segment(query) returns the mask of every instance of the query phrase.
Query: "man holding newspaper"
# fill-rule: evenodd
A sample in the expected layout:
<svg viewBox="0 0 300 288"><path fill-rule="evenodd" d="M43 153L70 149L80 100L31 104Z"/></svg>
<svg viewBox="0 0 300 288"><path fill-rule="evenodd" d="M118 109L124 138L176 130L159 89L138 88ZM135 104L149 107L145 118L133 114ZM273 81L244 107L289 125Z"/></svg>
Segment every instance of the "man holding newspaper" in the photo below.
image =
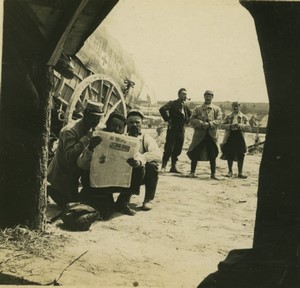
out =
<svg viewBox="0 0 300 288"><path fill-rule="evenodd" d="M93 198L95 202L101 203L107 203L110 207L113 200L112 195L113 192L121 192L115 204L115 211L129 215L134 215L136 211L129 207L130 199L133 194L139 195L141 185L145 184L145 196L142 209L146 211L152 209L158 180L158 163L161 158L161 152L155 140L149 135L142 132L142 122L145 116L138 110L130 110L126 119L128 135L122 135L122 129L116 130L108 123L107 128L98 133L101 140L92 149L86 148L79 157L77 163L79 167L85 171L89 171L89 177L86 177L87 172L84 172L85 178L89 181L83 181L83 190L82 195L89 196L82 199L86 201L92 195L107 195L109 202L103 202L103 198ZM108 219L112 213L107 213L104 218ZM96 203L90 203L95 205Z"/></svg>

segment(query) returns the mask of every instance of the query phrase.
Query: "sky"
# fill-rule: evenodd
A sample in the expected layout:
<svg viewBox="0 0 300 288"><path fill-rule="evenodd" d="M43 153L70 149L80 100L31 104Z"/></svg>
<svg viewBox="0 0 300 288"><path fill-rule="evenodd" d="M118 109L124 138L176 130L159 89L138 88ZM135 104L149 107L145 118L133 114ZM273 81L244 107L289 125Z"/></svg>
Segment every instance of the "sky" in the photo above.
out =
<svg viewBox="0 0 300 288"><path fill-rule="evenodd" d="M214 90L214 101L268 102L262 62L253 19L247 10L241 6L237 0L119 0L119 2L108 16L103 23L108 32L119 41L121 45L133 58L148 85L154 89L156 100L161 101L176 99L178 90L183 87L187 89L188 97L195 101L202 101L204 90Z"/></svg>

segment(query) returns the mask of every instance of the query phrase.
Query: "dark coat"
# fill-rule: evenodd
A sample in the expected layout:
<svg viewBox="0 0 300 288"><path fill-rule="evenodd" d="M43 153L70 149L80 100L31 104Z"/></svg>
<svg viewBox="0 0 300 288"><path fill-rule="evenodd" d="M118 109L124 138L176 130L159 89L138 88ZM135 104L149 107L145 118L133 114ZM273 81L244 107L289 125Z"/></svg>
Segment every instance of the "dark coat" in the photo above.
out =
<svg viewBox="0 0 300 288"><path fill-rule="evenodd" d="M251 127L248 120L247 116L245 115L241 112L239 112L237 118L238 118L238 122L240 126L240 130L243 138L245 141L245 132L249 132L251 131ZM232 112L231 114L227 115L223 121L222 126L221 126L225 131L223 140L222 144L224 145L227 141L231 131L231 129L230 127L233 121L234 115Z"/></svg>
<svg viewBox="0 0 300 288"><path fill-rule="evenodd" d="M48 168L48 173L47 180L55 190L60 192L64 196L71 198L78 193L78 181L80 176L81 170L77 166L77 159L78 157L89 143L91 132L84 127L83 120L82 119L70 123L61 130L59 138L58 146L55 155L50 164Z"/></svg>
<svg viewBox="0 0 300 288"><path fill-rule="evenodd" d="M174 129L182 128L189 122L191 114L191 111L188 106L184 103L183 102L183 107L180 100L179 102L179 98L178 100L170 101L164 105L159 109L159 111L164 121L169 123L169 128L176 128Z"/></svg>

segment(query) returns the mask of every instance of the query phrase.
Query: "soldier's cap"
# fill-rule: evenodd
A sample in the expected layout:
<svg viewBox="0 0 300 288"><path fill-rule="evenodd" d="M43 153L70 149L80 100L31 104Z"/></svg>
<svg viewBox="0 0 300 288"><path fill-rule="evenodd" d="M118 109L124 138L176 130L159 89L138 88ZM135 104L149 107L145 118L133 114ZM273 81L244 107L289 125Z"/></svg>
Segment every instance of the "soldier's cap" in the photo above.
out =
<svg viewBox="0 0 300 288"><path fill-rule="evenodd" d="M127 119L131 116L136 116L136 115L141 117L143 119L145 118L144 114L139 110L137 109L133 109L129 111L127 115Z"/></svg>
<svg viewBox="0 0 300 288"><path fill-rule="evenodd" d="M206 90L204 94L204 95L208 95L206 94L211 95L213 96L214 95L213 91L209 90Z"/></svg>
<svg viewBox="0 0 300 288"><path fill-rule="evenodd" d="M235 102L232 102L232 106L240 106L240 102L237 101L233 101Z"/></svg>
<svg viewBox="0 0 300 288"><path fill-rule="evenodd" d="M99 116L104 114L103 107L105 106L101 103L89 100L87 100L86 105L84 111L94 115L99 115Z"/></svg>
<svg viewBox="0 0 300 288"><path fill-rule="evenodd" d="M121 114L117 112L113 111L109 116L106 122L106 124L110 122L111 120L112 122L112 119L116 118L120 120L125 123L126 123L126 118Z"/></svg>

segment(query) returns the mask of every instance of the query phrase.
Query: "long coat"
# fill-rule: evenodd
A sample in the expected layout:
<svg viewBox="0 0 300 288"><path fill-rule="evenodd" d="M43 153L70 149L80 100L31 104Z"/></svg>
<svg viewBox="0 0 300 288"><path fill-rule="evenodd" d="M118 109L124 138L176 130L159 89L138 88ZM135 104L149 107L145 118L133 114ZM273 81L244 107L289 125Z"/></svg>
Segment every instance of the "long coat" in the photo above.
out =
<svg viewBox="0 0 300 288"><path fill-rule="evenodd" d="M178 100L170 101L168 102L159 109L159 111L161 115L165 122L169 122L169 129L182 129L186 123L187 124L189 122L191 114L191 111L188 106L177 99Z"/></svg>
<svg viewBox="0 0 300 288"><path fill-rule="evenodd" d="M63 128L60 133L59 138L58 146L55 155L50 164L48 168L48 175L47 180L56 191L67 197L70 201L74 200L74 196L76 196L78 192L78 182L80 175L81 170L77 165L77 159L87 145L88 145L91 134L91 131L88 131L85 127L82 119L71 123Z"/></svg>
<svg viewBox="0 0 300 288"><path fill-rule="evenodd" d="M251 131L251 127L249 123L248 119L246 115L239 111L239 112L237 115L237 122L240 126L240 128L241 134L245 142L245 132L250 131ZM231 132L231 130L230 126L233 122L233 120L235 115L232 111L232 113L228 115L225 117L221 126L225 131L223 140L221 145L223 145L226 143L229 136Z"/></svg>
<svg viewBox="0 0 300 288"><path fill-rule="evenodd" d="M219 106L212 104L208 105L204 104L196 107L193 111L190 120L190 125L194 128L194 132L193 136L192 141L189 147L188 152L192 151L195 147L199 145L204 138L206 133L206 129L204 129L203 124L208 122L210 125L208 129L208 132L217 146L218 139L218 129L222 122L222 112Z"/></svg>

